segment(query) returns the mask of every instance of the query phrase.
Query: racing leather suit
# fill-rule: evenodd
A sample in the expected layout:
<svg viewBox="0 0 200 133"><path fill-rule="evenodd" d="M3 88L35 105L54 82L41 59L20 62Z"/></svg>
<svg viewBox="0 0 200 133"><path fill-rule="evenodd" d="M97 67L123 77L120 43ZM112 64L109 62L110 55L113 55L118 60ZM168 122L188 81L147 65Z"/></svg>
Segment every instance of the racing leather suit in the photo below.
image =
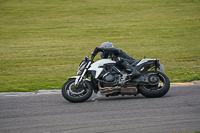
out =
<svg viewBox="0 0 200 133"><path fill-rule="evenodd" d="M115 61L116 61L116 64L126 69L126 71L130 73L130 75L137 76L135 75L140 75L140 74L131 64L136 61L137 61L137 60L131 57L123 51L122 50L115 47L106 48L102 48L96 47L94 53L97 54L98 52L102 52L101 54L101 58L107 59L105 58L110 58Z"/></svg>

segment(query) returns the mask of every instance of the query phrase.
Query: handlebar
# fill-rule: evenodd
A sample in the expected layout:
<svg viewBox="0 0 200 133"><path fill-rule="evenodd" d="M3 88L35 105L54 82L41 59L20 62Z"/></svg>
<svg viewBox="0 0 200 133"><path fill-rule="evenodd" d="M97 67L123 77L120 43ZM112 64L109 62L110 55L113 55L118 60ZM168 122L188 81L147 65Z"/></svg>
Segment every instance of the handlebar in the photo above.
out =
<svg viewBox="0 0 200 133"><path fill-rule="evenodd" d="M93 62L95 55L94 57L91 53L91 59Z"/></svg>
<svg viewBox="0 0 200 133"><path fill-rule="evenodd" d="M94 54L94 50L91 54L91 60L93 61L96 55Z"/></svg>

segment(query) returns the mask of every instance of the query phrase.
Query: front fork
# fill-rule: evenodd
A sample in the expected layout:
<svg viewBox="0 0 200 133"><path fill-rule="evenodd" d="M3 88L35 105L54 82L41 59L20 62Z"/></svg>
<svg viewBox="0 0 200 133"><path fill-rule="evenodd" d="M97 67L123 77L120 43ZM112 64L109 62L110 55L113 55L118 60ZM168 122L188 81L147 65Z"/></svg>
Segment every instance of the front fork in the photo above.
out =
<svg viewBox="0 0 200 133"><path fill-rule="evenodd" d="M79 78L76 78L75 83L75 84L77 88L80 84L80 82L81 84L83 80L85 75L89 68L91 64L91 60L90 63L89 61L83 72Z"/></svg>

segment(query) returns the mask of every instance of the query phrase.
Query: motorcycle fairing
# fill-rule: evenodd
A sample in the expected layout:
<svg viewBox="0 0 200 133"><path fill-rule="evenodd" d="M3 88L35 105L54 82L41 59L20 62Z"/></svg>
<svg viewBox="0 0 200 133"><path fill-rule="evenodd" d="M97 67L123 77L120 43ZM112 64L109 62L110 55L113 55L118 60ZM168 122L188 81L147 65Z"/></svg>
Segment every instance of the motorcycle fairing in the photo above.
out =
<svg viewBox="0 0 200 133"><path fill-rule="evenodd" d="M96 71L95 79L97 79L100 74L103 70L103 68L101 68L105 65L104 64L116 63L116 62L109 59L103 59L99 60L93 63L89 69L87 70L92 71Z"/></svg>
<svg viewBox="0 0 200 133"><path fill-rule="evenodd" d="M141 59L141 61L135 66L138 66L149 61L156 61L158 59Z"/></svg>
<svg viewBox="0 0 200 133"><path fill-rule="evenodd" d="M136 63L136 68L137 70L141 69L145 64L146 66L146 62L147 63L151 64L157 61L159 61L159 59L141 59L138 63L137 65ZM160 67L158 67L160 71L162 71L164 74L164 67L161 63L157 63L160 64L158 66Z"/></svg>

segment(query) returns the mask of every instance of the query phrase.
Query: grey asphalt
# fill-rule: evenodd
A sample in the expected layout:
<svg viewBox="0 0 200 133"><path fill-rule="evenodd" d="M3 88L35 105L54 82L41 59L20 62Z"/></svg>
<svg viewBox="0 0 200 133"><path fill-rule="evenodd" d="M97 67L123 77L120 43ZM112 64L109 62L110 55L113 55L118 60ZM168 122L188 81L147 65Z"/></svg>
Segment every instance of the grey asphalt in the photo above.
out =
<svg viewBox="0 0 200 133"><path fill-rule="evenodd" d="M200 131L200 85L189 85L187 86L172 86L169 92L164 97L158 98L146 98L140 95L136 97L132 96L105 97L94 94L89 100L83 103L70 103L63 98L59 91L44 93L46 92L40 92L36 95L31 93L27 94L22 93L18 95L8 94L0 97L0 133L132 133L130 132L139 133L160 133L183 132L187 132Z"/></svg>

